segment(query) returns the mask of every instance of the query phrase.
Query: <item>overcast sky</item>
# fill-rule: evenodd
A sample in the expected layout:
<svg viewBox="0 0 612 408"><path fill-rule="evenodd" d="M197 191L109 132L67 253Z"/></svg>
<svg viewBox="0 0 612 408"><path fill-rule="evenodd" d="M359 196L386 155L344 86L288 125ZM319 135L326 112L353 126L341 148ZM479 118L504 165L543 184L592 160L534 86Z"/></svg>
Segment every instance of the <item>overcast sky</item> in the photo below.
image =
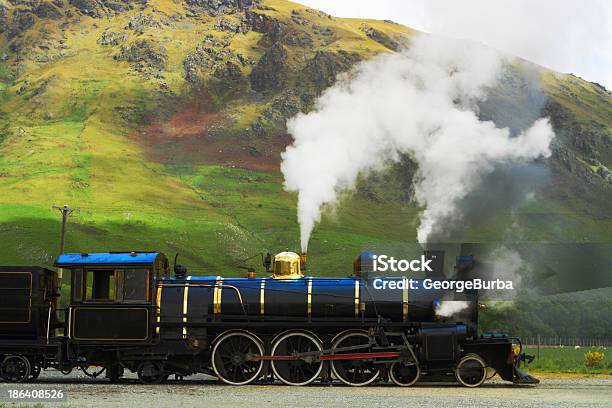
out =
<svg viewBox="0 0 612 408"><path fill-rule="evenodd" d="M511 54L522 57L558 71L574 73L590 81L598 82L612 90L612 0L394 0L293 0L339 17L356 17L382 19L389 19L423 31L479 41Z"/></svg>

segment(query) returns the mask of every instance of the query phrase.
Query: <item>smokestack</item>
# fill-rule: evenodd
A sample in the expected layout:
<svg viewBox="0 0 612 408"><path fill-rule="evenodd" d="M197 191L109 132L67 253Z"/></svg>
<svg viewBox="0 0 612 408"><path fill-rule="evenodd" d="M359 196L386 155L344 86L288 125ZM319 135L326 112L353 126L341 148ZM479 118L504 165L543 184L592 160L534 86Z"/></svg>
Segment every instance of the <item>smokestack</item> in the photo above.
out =
<svg viewBox="0 0 612 408"><path fill-rule="evenodd" d="M441 250L425 250L424 253L426 260L431 260L430 267L431 271L426 272L427 278L436 279L436 280L445 279L444 268L444 258L445 252Z"/></svg>

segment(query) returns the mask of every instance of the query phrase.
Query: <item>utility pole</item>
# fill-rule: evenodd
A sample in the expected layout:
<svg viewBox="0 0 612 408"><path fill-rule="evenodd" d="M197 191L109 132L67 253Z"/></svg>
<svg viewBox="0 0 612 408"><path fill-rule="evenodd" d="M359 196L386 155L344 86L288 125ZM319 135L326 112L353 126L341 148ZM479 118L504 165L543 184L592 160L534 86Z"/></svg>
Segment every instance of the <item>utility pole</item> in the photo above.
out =
<svg viewBox="0 0 612 408"><path fill-rule="evenodd" d="M60 206L53 205L52 208L59 210L62 215L61 237L60 240L60 255L64 253L65 241L66 228L68 217L75 211L79 212L79 209L71 209L68 205ZM63 278L63 269L59 267L58 274L58 278L61 282Z"/></svg>
<svg viewBox="0 0 612 408"><path fill-rule="evenodd" d="M60 240L60 254L64 254L65 240L65 236L67 220L70 215L75 211L79 212L79 209L73 209L66 205L59 207L55 205L51 208L59 210L62 215L61 237Z"/></svg>

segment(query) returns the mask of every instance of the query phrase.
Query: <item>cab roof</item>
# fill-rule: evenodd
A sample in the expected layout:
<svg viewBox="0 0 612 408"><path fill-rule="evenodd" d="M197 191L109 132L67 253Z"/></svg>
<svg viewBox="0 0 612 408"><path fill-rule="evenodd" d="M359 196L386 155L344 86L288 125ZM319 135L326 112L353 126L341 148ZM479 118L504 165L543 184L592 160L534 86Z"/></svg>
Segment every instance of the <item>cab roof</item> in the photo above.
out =
<svg viewBox="0 0 612 408"><path fill-rule="evenodd" d="M164 255L159 252L105 252L103 253L69 253L61 254L56 260L54 264L57 267L66 267L76 265L106 265L129 264L154 264L158 257Z"/></svg>

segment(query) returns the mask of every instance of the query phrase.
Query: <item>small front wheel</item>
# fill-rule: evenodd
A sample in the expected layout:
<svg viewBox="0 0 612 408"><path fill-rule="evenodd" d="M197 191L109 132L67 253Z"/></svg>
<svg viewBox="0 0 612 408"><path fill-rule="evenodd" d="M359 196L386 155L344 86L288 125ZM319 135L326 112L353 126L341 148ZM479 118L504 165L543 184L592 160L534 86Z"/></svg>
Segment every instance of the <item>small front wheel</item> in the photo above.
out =
<svg viewBox="0 0 612 408"><path fill-rule="evenodd" d="M463 385L467 387L478 387L487 379L487 365L483 359L477 354L469 354L460 359L455 371L455 375L458 381Z"/></svg>
<svg viewBox="0 0 612 408"><path fill-rule="evenodd" d="M394 362L391 366L389 370L389 376L393 383L399 386L406 387L410 386L416 383L420 377L420 368L417 363L412 362L410 363L398 362Z"/></svg>
<svg viewBox="0 0 612 408"><path fill-rule="evenodd" d="M144 384L158 384L162 382L165 377L163 364L158 361L145 361L138 366L137 373L139 380Z"/></svg>

